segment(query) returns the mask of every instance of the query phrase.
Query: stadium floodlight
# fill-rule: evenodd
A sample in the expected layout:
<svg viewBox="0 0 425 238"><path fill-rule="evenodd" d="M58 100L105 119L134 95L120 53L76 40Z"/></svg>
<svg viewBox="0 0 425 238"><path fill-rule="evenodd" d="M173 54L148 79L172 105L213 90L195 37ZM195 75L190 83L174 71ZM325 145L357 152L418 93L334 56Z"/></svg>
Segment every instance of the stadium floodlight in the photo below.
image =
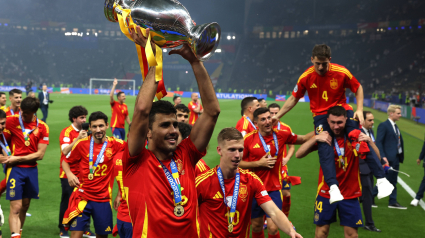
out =
<svg viewBox="0 0 425 238"><path fill-rule="evenodd" d="M114 79L104 79L94 78L90 78L89 94L91 95L93 90L93 81L104 81L111 82L110 84L109 82L107 88L101 90L104 90L110 90L112 86L112 81L113 83ZM119 82L132 82L132 86L130 89L126 88L128 90L132 90L132 95L135 96L136 94L136 81L132 79L117 79L119 86ZM101 93L101 92L98 94L109 94L109 92L107 93ZM121 90L118 88L116 88L116 90Z"/></svg>

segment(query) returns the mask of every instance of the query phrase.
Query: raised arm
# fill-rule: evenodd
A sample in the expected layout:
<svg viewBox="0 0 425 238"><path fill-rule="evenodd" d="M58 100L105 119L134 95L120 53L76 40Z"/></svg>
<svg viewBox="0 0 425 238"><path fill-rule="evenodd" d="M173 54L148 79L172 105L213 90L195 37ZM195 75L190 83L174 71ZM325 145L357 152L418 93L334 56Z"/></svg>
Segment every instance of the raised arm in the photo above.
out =
<svg viewBox="0 0 425 238"><path fill-rule="evenodd" d="M330 136L328 132L324 131L319 134L312 137L306 142L300 146L301 147L297 150L296 155L297 158L302 158L309 154L310 152L314 151L316 146L315 146L317 142L324 142L330 144L332 140L332 137Z"/></svg>
<svg viewBox="0 0 425 238"><path fill-rule="evenodd" d="M113 82L113 85L110 92L110 103L112 104L114 101L114 94L117 83L117 79L115 78Z"/></svg>
<svg viewBox="0 0 425 238"><path fill-rule="evenodd" d="M291 95L280 110L279 111L272 119L273 123L277 122L278 120L288 112L298 103L299 99L294 97L295 96Z"/></svg>
<svg viewBox="0 0 425 238"><path fill-rule="evenodd" d="M185 44L181 49L171 51L170 54L179 54L188 61L191 65L196 78L199 90L202 100L204 103L205 112L200 116L194 125L191 132L190 137L192 141L198 150L199 151L204 151L208 144L214 130L218 117L220 113L220 109L218 101L210 78L202 62L199 61L195 56L189 46ZM194 161L196 165L197 161Z"/></svg>
<svg viewBox="0 0 425 238"><path fill-rule="evenodd" d="M353 117L358 119L361 125L364 125L363 109L363 105L364 97L363 87L360 85L355 94L357 102L357 107L356 112L355 112Z"/></svg>
<svg viewBox="0 0 425 238"><path fill-rule="evenodd" d="M148 132L149 128L149 113L151 109L152 105L157 89L158 83L155 79L155 67L150 67L147 75L137 96L132 120L131 132L129 133L128 140L128 147L130 156L134 156L140 154L140 153L144 147ZM131 35L135 43L139 44L140 46L145 47L147 42L147 37L144 37L139 27L137 27L136 31L132 30ZM146 32L147 36L149 33L149 29Z"/></svg>

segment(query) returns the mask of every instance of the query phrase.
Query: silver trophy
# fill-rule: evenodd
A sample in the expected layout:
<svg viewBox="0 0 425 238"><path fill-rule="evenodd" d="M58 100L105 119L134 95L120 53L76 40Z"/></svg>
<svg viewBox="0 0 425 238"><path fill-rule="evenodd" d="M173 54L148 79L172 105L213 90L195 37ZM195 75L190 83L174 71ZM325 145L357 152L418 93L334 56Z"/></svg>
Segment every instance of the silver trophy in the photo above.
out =
<svg viewBox="0 0 425 238"><path fill-rule="evenodd" d="M181 45L187 42L196 56L199 60L204 61L210 58L214 53L219 43L221 35L221 30L219 25L215 22L207 24L195 25L190 16L188 11L181 3L176 0L105 0L104 12L106 17L109 21L116 22L116 14L121 14L122 12L118 5L123 9L131 9L130 15L134 23L143 28L149 28L152 39L157 45L163 48L173 48ZM114 2L116 7L114 9Z"/></svg>

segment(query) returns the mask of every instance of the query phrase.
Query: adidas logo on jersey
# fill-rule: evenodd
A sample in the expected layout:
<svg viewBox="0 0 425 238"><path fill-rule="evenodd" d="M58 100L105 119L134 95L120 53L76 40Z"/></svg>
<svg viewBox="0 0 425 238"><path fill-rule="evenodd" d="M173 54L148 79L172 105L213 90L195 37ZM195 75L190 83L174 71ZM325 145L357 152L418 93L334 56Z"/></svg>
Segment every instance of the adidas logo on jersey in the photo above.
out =
<svg viewBox="0 0 425 238"><path fill-rule="evenodd" d="M258 143L255 145L254 146L253 148L260 148L259 144Z"/></svg>
<svg viewBox="0 0 425 238"><path fill-rule="evenodd" d="M109 225L105 231L106 232L111 231L111 229Z"/></svg>
<svg viewBox="0 0 425 238"><path fill-rule="evenodd" d="M362 225L362 221L360 220L355 224L358 225Z"/></svg>
<svg viewBox="0 0 425 238"><path fill-rule="evenodd" d="M220 192L216 192L218 193L212 198L215 199L222 199L223 197Z"/></svg>
<svg viewBox="0 0 425 238"><path fill-rule="evenodd" d="M317 88L317 86L313 83L310 88Z"/></svg>

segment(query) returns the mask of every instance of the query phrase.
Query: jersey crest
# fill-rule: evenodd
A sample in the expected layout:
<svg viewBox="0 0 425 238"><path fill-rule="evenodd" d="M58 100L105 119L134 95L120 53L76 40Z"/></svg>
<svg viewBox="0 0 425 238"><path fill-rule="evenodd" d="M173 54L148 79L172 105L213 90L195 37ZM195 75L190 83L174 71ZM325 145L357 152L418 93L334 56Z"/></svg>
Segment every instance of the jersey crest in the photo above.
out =
<svg viewBox="0 0 425 238"><path fill-rule="evenodd" d="M240 184L239 195L239 196L243 202L246 202L248 195L247 186L242 184L241 186Z"/></svg>
<svg viewBox="0 0 425 238"><path fill-rule="evenodd" d="M181 175L184 175L185 174L185 170L183 168L183 162L179 159L178 159L174 162L176 162L178 170Z"/></svg>
<svg viewBox="0 0 425 238"><path fill-rule="evenodd" d="M107 159L111 159L112 155L112 148L106 148L105 153L105 155L109 158Z"/></svg>
<svg viewBox="0 0 425 238"><path fill-rule="evenodd" d="M330 79L330 85L331 89L337 89L338 87L338 81L335 79L333 77L331 81Z"/></svg>

